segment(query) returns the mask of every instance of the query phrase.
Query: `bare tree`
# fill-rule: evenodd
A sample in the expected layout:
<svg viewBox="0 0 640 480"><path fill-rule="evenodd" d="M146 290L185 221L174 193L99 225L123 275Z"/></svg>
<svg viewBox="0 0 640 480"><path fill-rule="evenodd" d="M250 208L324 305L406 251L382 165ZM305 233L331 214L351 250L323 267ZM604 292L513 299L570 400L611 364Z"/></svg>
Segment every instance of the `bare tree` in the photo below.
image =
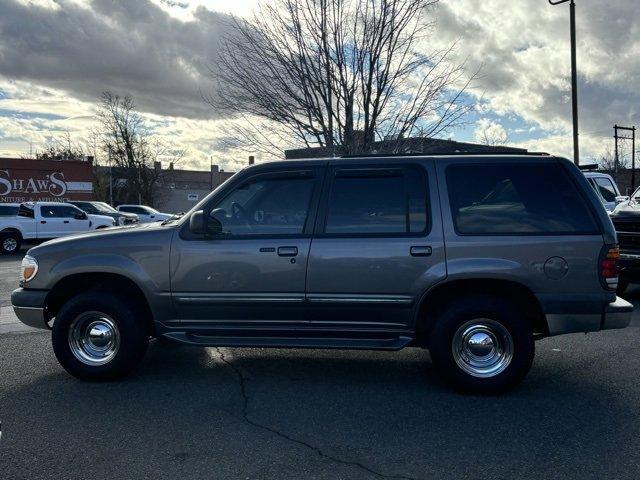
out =
<svg viewBox="0 0 640 480"><path fill-rule="evenodd" d="M451 64L450 59L455 46L428 52L427 38L435 25L430 15L437 0L277 0L262 5L250 21L233 17L231 34L225 37L218 62L210 71L215 84L214 93L205 98L216 110L233 118L228 131L234 135L236 144L277 154L282 146L324 146L328 153L354 153L371 150L373 142L382 140L399 147L402 139L414 136L426 137L435 136L460 122L471 107L463 95L474 75L467 76L463 64Z"/></svg>
<svg viewBox="0 0 640 480"><path fill-rule="evenodd" d="M42 150L37 150L34 155L35 159L40 160L68 160L81 161L86 160L86 150L82 144L73 140L69 132L65 132L60 138L53 138L49 140Z"/></svg>
<svg viewBox="0 0 640 480"><path fill-rule="evenodd" d="M140 202L152 205L158 196L157 188L161 181L162 170L155 168L155 163L161 159L175 163L183 157L185 152L175 148L156 137L152 133L146 126L143 118L137 111L132 97L128 95L123 97L108 91L103 93L98 113L98 118L100 126L98 131L102 149L112 165L125 180L124 185L116 185L127 202Z"/></svg>
<svg viewBox="0 0 640 480"><path fill-rule="evenodd" d="M628 157L620 154L618 157L617 163L614 153L612 151L611 147L606 147L598 157L597 162L601 169L608 172L617 172L618 169L624 169L629 168L630 164Z"/></svg>

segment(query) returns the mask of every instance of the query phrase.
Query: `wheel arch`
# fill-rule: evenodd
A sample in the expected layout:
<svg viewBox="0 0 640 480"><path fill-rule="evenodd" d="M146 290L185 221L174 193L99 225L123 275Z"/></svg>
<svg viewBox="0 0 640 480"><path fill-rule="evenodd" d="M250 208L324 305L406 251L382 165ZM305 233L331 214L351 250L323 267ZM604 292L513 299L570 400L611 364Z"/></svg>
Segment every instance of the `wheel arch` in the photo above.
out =
<svg viewBox="0 0 640 480"><path fill-rule="evenodd" d="M531 323L536 336L545 336L549 334L547 322L539 301L528 287L516 281L487 278L476 278L472 279L458 279L438 284L425 292L422 296L415 310L414 324L418 341L421 345L426 345L432 330L437 320L439 312L449 303L466 295L479 294L491 295L503 298L516 303L522 307L526 316Z"/></svg>
<svg viewBox="0 0 640 480"><path fill-rule="evenodd" d="M149 302L142 288L135 282L125 275L108 272L91 272L89 273L77 273L66 276L58 280L49 292L45 300L46 310L48 318L53 318L67 300L75 295L92 290L96 290L119 294L126 292L127 299L132 299L138 303L145 313L143 321L148 329L151 336L155 333L154 316Z"/></svg>
<svg viewBox="0 0 640 480"><path fill-rule="evenodd" d="M21 241L25 240L22 233L18 228L14 227L6 227L0 231L0 234L16 233Z"/></svg>

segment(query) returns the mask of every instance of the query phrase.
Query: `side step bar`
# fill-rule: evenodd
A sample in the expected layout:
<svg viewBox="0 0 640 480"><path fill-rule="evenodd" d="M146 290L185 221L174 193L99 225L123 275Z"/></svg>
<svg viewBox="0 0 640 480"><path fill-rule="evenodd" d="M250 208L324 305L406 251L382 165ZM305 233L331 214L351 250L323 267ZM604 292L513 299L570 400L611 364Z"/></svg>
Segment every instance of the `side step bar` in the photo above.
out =
<svg viewBox="0 0 640 480"><path fill-rule="evenodd" d="M240 347L285 348L312 348L337 349L384 350L399 350L411 343L413 338L406 336L387 338L316 338L294 337L237 337L197 335L184 332L169 332L162 335L165 338L180 343L201 346Z"/></svg>

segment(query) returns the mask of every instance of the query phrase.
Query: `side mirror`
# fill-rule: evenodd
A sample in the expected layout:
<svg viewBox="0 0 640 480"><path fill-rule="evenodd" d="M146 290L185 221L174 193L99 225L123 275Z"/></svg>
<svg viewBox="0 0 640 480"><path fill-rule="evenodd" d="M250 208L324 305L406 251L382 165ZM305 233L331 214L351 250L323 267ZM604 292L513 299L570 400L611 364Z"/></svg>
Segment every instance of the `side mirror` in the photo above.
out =
<svg viewBox="0 0 640 480"><path fill-rule="evenodd" d="M74 215L74 217L75 219L80 220L85 220L88 218L86 213L84 212L79 212Z"/></svg>
<svg viewBox="0 0 640 480"><path fill-rule="evenodd" d="M205 218L202 209L197 211L193 212L189 220L189 228L192 233L201 235L206 233L207 234L215 236L221 234L223 230L221 222L216 218L210 215L207 219L206 229L205 226Z"/></svg>
<svg viewBox="0 0 640 480"><path fill-rule="evenodd" d="M191 233L200 235L205 233L204 224L204 217L202 209L194 212L191 216L189 220L189 228Z"/></svg>
<svg viewBox="0 0 640 480"><path fill-rule="evenodd" d="M617 196L616 195L615 200L616 205L620 204L624 202L629 201L630 197L628 196Z"/></svg>

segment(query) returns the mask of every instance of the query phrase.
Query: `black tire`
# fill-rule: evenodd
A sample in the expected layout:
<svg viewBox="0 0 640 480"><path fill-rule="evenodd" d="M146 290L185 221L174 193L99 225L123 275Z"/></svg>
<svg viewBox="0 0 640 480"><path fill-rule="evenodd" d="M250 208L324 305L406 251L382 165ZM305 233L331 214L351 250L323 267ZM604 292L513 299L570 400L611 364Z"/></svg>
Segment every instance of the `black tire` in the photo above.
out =
<svg viewBox="0 0 640 480"><path fill-rule="evenodd" d="M52 334L52 343L54 352L61 366L70 374L82 380L89 381L105 381L119 379L129 374L141 361L148 347L149 333L146 326L144 309L136 302L123 296L108 292L89 291L78 295L72 298L65 303L55 317ZM87 312L98 312L105 315L116 326L119 338L119 346L109 361L101 365L91 365L84 363L73 353L69 333L75 320L81 318L85 315L93 315Z"/></svg>
<svg viewBox="0 0 640 480"><path fill-rule="evenodd" d="M6 255L15 254L19 253L21 247L22 241L20 234L13 232L4 232L0 234L0 252Z"/></svg>
<svg viewBox="0 0 640 480"><path fill-rule="evenodd" d="M461 298L451 303L442 309L429 338L429 347L432 360L438 372L447 383L461 391L484 394L494 394L503 392L514 387L522 381L532 366L535 350L532 325L520 309L512 303L502 298L486 295L474 295ZM458 331L463 332L477 324L486 324L505 336L497 336L502 339L502 343L508 343L508 335L511 339L511 362L502 362L503 370L497 371L493 376L479 377L464 370L455 359L464 364L463 355L454 355L454 338ZM459 334L458 338L469 338ZM484 321L476 319L489 319Z"/></svg>
<svg viewBox="0 0 640 480"><path fill-rule="evenodd" d="M628 288L630 283L628 279L625 277L621 275L618 280L618 285L616 291L616 295L621 295L625 293L625 292Z"/></svg>

